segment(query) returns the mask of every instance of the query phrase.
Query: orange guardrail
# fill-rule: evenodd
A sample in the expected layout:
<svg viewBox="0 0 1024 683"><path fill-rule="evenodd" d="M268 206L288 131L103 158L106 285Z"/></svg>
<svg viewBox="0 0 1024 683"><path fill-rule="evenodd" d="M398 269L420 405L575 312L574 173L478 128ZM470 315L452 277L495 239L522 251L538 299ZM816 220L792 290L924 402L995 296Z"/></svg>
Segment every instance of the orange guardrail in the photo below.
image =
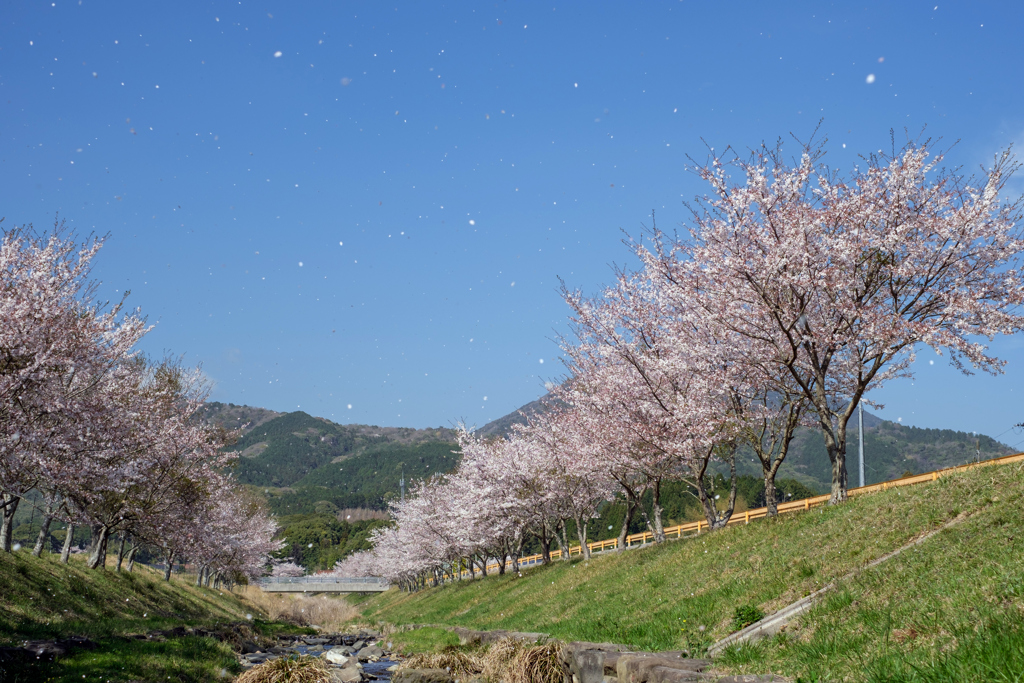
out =
<svg viewBox="0 0 1024 683"><path fill-rule="evenodd" d="M848 496L853 497L890 489L935 481L951 473L982 467L1024 462L1024 453L1018 453L987 460L943 469L847 490ZM801 500L777 504L778 515L808 510L827 504L830 498L830 493ZM710 527L705 519L664 528L665 537L683 538L684 534L693 533L698 534ZM734 514L726 525L747 524L751 521L767 517L767 508L763 507ZM626 536L625 547L653 542L655 536L649 531ZM587 543L592 553L618 548L618 538ZM544 557L540 554L519 558L520 567L535 565L541 562ZM581 545L569 547L569 557L581 554ZM500 566L497 561L487 564L487 571L498 571ZM563 555L561 549L550 552L551 559L560 559ZM511 560L505 562L506 568L511 568L512 564ZM461 576L471 575L468 570L463 570Z"/></svg>

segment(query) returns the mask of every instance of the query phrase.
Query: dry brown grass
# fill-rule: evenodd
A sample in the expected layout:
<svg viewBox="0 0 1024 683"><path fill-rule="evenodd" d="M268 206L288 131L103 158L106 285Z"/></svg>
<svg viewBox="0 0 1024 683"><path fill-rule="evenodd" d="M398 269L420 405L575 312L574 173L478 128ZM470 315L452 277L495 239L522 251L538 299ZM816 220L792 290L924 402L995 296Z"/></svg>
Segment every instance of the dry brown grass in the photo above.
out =
<svg viewBox="0 0 1024 683"><path fill-rule="evenodd" d="M520 649L508 663L505 671L501 679L507 683L560 683L565 679L561 663L561 646L558 642Z"/></svg>
<svg viewBox="0 0 1024 683"><path fill-rule="evenodd" d="M440 653L427 653L412 655L401 664L402 668L425 668L449 670L453 678L464 680L478 676L493 683L563 683L564 677L560 656L560 644L529 646L513 638L505 638L494 643L482 654L462 651L450 646Z"/></svg>
<svg viewBox="0 0 1024 683"><path fill-rule="evenodd" d="M429 653L417 654L410 657L401 664L402 668L411 669L428 668L448 670L453 678L464 679L480 674L484 666L483 660L480 656L459 651L448 647L445 651L438 653Z"/></svg>
<svg viewBox="0 0 1024 683"><path fill-rule="evenodd" d="M302 656L293 658L282 658L259 665L243 673L236 679L236 683L331 683L330 673L331 669L330 665L320 658L308 656Z"/></svg>
<svg viewBox="0 0 1024 683"><path fill-rule="evenodd" d="M522 642L512 638L504 638L492 644L483 657L482 677L490 681L501 681L509 667L510 662L526 647Z"/></svg>
<svg viewBox="0 0 1024 683"><path fill-rule="evenodd" d="M275 593L264 592L258 586L246 586L242 592L243 599L265 615L270 621L283 621L304 626L317 626L325 630L334 631L343 630L346 624L359 616L358 610L340 597L317 595L312 596L301 594Z"/></svg>

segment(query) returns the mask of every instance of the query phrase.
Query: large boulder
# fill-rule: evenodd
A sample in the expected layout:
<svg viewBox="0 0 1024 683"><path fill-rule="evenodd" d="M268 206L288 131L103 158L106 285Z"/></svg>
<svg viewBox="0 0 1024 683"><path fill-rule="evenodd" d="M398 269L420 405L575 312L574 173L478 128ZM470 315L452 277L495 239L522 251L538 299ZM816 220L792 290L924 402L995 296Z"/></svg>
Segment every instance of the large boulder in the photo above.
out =
<svg viewBox="0 0 1024 683"><path fill-rule="evenodd" d="M454 679L448 671L441 669L399 669L393 676L392 683L454 683Z"/></svg>
<svg viewBox="0 0 1024 683"><path fill-rule="evenodd" d="M685 658L680 651L656 653L625 653L618 656L616 663L616 672L619 683L675 683L679 681L696 681L709 679L700 675L710 664L709 660Z"/></svg>
<svg viewBox="0 0 1024 683"><path fill-rule="evenodd" d="M346 665L352 658L338 649L332 649L325 652L323 656L330 663L340 666Z"/></svg>
<svg viewBox="0 0 1024 683"><path fill-rule="evenodd" d="M663 666L652 666L645 673L647 683L685 683L718 681L719 676L700 672L695 670Z"/></svg>
<svg viewBox="0 0 1024 683"><path fill-rule="evenodd" d="M50 660L66 655L72 649L63 643L55 641L36 640L38 641L25 641L23 648L33 654L37 659Z"/></svg>
<svg viewBox="0 0 1024 683"><path fill-rule="evenodd" d="M371 658L379 658L384 656L384 650L375 644L371 644L363 648L360 652L360 659L364 656Z"/></svg>
<svg viewBox="0 0 1024 683"><path fill-rule="evenodd" d="M345 668L338 668L332 669L330 673L331 683L358 683L362 678L361 673L358 668L350 667Z"/></svg>
<svg viewBox="0 0 1024 683"><path fill-rule="evenodd" d="M626 647L609 643L595 643L580 641L573 641L565 644L562 650L562 663L573 679L574 683L603 683L605 675L615 677L617 660L621 653L628 650Z"/></svg>

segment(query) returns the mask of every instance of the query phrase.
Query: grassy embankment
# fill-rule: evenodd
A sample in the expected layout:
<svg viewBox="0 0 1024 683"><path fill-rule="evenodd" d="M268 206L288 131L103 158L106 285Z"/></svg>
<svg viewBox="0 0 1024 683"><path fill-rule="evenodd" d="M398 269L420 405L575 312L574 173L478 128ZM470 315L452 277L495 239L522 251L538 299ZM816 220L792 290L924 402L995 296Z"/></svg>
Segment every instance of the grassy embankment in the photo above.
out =
<svg viewBox="0 0 1024 683"><path fill-rule="evenodd" d="M67 565L60 564L56 556L48 555L36 559L25 550L0 556L0 645L20 645L23 640L62 639L73 635L87 637L100 645L95 649L78 649L52 663L34 662L27 664L0 661L0 681L124 681L141 680L216 681L240 670L229 643L212 638L192 636L168 638L164 641L131 639L126 636L182 626L211 628L242 622L239 636L270 634L297 630L293 625L263 621L266 612L249 603L237 592L194 587L194 577L174 577L170 583L163 582L161 574L137 564L133 574L88 570L79 556Z"/></svg>
<svg viewBox="0 0 1024 683"><path fill-rule="evenodd" d="M835 580L838 589L781 635L754 645L727 650L715 665L722 671L761 673L771 671L807 681L827 680L928 681L987 680L1022 681L1024 668L1024 466L1013 464L954 474L933 483L864 496L842 505L731 528L663 545L530 570L519 576L490 577L407 594L395 591L357 600L366 618L396 624L427 623L546 632L559 639L616 642L648 650L688 648L698 656L706 646L731 632L736 609L753 605L768 614ZM963 514L965 519L888 562L845 579L846 574ZM422 650L447 637L433 630L394 635L409 650Z"/></svg>

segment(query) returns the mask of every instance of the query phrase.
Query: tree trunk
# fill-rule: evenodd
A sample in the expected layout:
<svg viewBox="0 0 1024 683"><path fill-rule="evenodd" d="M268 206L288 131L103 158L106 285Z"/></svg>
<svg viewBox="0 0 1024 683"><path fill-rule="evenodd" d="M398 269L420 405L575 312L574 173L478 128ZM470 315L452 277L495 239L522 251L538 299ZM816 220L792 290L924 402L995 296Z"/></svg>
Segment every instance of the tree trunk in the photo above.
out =
<svg viewBox="0 0 1024 683"><path fill-rule="evenodd" d="M548 535L546 526L545 524L541 539L541 548L542 564L547 565L551 563L551 543L552 539L550 535Z"/></svg>
<svg viewBox="0 0 1024 683"><path fill-rule="evenodd" d="M624 550L626 546L626 541L633 516L635 512L635 503L631 491L626 491L626 511L623 524L620 530L617 542L616 550L620 552Z"/></svg>
<svg viewBox="0 0 1024 683"><path fill-rule="evenodd" d="M60 559L61 563L67 564L69 560L70 552L73 539L74 530L75 528L73 524L68 523L66 526L66 536L64 542Z"/></svg>
<svg viewBox="0 0 1024 683"><path fill-rule="evenodd" d="M126 550L126 541L127 533L122 531L118 550L116 570L119 574L122 570L122 565Z"/></svg>
<svg viewBox="0 0 1024 683"><path fill-rule="evenodd" d="M848 477L846 463L846 427L849 419L860 400L859 393L847 405L842 414L836 414L828 408L824 398L820 397L815 402L821 429L832 468L832 483L829 505L835 505L847 501Z"/></svg>
<svg viewBox="0 0 1024 683"><path fill-rule="evenodd" d="M87 565L90 569L105 569L105 565L108 537L109 539L109 527L104 524L94 528L93 547Z"/></svg>
<svg viewBox="0 0 1024 683"><path fill-rule="evenodd" d="M503 575L506 573L507 555L503 550L500 558L498 562L498 571L499 575Z"/></svg>
<svg viewBox="0 0 1024 683"><path fill-rule="evenodd" d="M660 493L661 477L654 480L652 488L652 511L654 527L653 532L655 543L663 543L665 539L662 515L663 510L660 504Z"/></svg>
<svg viewBox="0 0 1024 683"><path fill-rule="evenodd" d="M40 531L35 545L32 552L33 556L40 557L45 545L48 545L49 533L49 529L53 518L50 514L44 517Z"/></svg>
<svg viewBox="0 0 1024 683"><path fill-rule="evenodd" d="M486 578L488 574L487 573L487 558L485 553L479 563L481 569L482 577Z"/></svg>
<svg viewBox="0 0 1024 683"><path fill-rule="evenodd" d="M727 456L730 466L731 489L726 510L719 513L715 501L708 492L705 477L708 465L712 455L711 451L703 460L696 473L695 484L698 491L698 496L704 510L706 519L710 530L715 530L726 526L734 511L737 492L737 478L735 462L735 445L728 445L729 451Z"/></svg>
<svg viewBox="0 0 1024 683"><path fill-rule="evenodd" d="M205 566L200 566L196 578L196 587L202 587L203 583L203 577L205 570Z"/></svg>
<svg viewBox="0 0 1024 683"><path fill-rule="evenodd" d="M173 566L174 556L174 551L169 551L166 556L166 565L163 578L165 582L169 582Z"/></svg>
<svg viewBox="0 0 1024 683"><path fill-rule="evenodd" d="M765 493L764 491L767 513L767 517L776 517L778 514L778 507L775 483L775 479L774 472L766 471L764 473Z"/></svg>
<svg viewBox="0 0 1024 683"><path fill-rule="evenodd" d="M829 455L832 466L832 481L831 494L829 504L834 505L847 501L848 477L846 465L845 443L842 449L837 447L829 448Z"/></svg>
<svg viewBox="0 0 1024 683"><path fill-rule="evenodd" d="M589 560L591 556L589 547L587 543L587 530L586 521L582 519L582 515L577 515L575 518L578 539L580 543L582 559Z"/></svg>
<svg viewBox="0 0 1024 683"><path fill-rule="evenodd" d="M519 573L520 569L519 561L521 556L523 543L523 538L521 533L519 532L517 540L513 547L512 560L512 569L514 573Z"/></svg>
<svg viewBox="0 0 1024 683"><path fill-rule="evenodd" d="M565 520L560 520L558 526L556 539L560 547L561 553L561 561L570 561L570 552L567 535Z"/></svg>
<svg viewBox="0 0 1024 683"><path fill-rule="evenodd" d="M730 493L727 508L721 515L722 521L722 526L728 523L734 513L738 487L738 480L735 459L736 446L733 443L730 447L729 457L730 473Z"/></svg>
<svg viewBox="0 0 1024 683"><path fill-rule="evenodd" d="M127 558L127 565L126 570L128 573L132 573L134 565L135 557L136 553L139 548L139 545L133 539L133 543L128 553Z"/></svg>
<svg viewBox="0 0 1024 683"><path fill-rule="evenodd" d="M780 439L777 427L768 449L765 451L763 440L755 449L762 465L763 474L765 485L765 504L768 517L776 517L778 513L778 505L775 479L778 471L786 457L796 429L799 425L800 416L804 408L803 401L787 398L787 412ZM779 445L778 454L774 453L776 441Z"/></svg>
<svg viewBox="0 0 1024 683"><path fill-rule="evenodd" d="M21 500L19 496L4 493L2 497L4 505L2 516L2 522L0 522L0 548L3 552L12 553L12 543L13 521L14 515Z"/></svg>

